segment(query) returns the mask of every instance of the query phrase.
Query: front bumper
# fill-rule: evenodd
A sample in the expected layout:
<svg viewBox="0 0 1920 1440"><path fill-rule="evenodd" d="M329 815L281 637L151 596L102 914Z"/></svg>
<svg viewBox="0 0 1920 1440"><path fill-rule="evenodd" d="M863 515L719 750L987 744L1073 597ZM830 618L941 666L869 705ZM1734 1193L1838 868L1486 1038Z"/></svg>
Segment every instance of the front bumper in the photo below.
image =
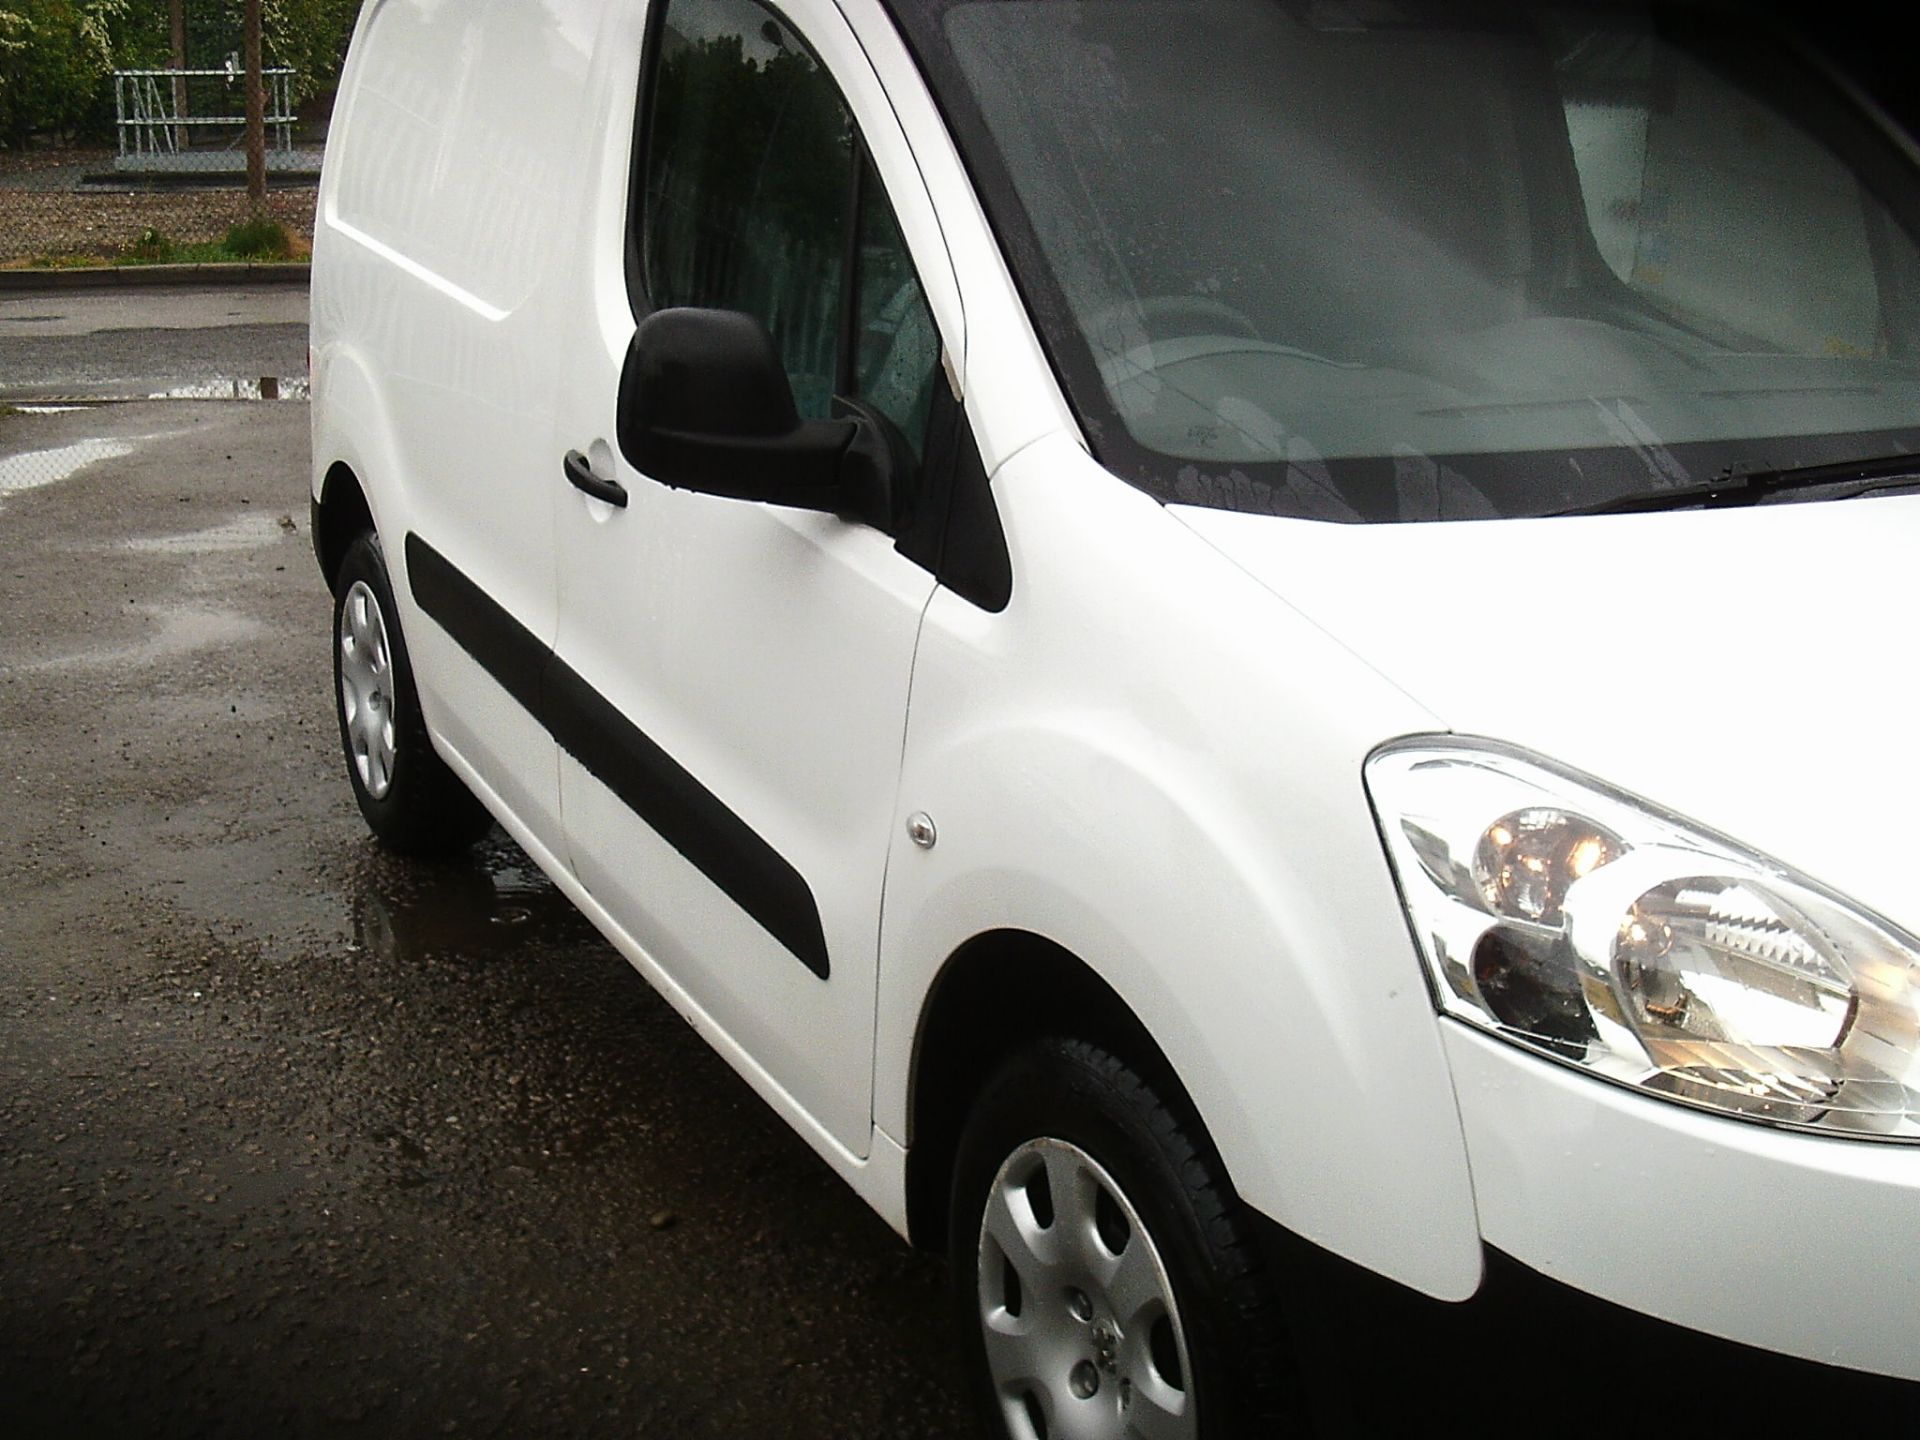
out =
<svg viewBox="0 0 1920 1440"><path fill-rule="evenodd" d="M1330 1255L1264 1220L1259 1227L1267 1262L1282 1283L1302 1385L1302 1401L1321 1440L1462 1433L1483 1440L1618 1440L1632 1436L1909 1436L1920 1433L1920 1384L1821 1365L1726 1341L1643 1315L1565 1286L1489 1248L1482 1287L1469 1301L1453 1304L1432 1299Z"/></svg>
<svg viewBox="0 0 1920 1440"><path fill-rule="evenodd" d="M1764 1435L1920 1435L1920 1148L1809 1136L1714 1116L1608 1085L1449 1021L1441 1022L1466 1136L1484 1245L1485 1272L1476 1294L1460 1304L1437 1301L1339 1258L1256 1216L1265 1262L1280 1285L1317 1434L1364 1437L1439 1433L1450 1426L1481 1436Z"/></svg>
<svg viewBox="0 0 1920 1440"><path fill-rule="evenodd" d="M1920 1380L1920 1147L1816 1136L1715 1116L1596 1080L1453 1022L1442 1025L1466 1139L1481 1232L1486 1243L1540 1274L1635 1311L1763 1350L1908 1380Z"/></svg>

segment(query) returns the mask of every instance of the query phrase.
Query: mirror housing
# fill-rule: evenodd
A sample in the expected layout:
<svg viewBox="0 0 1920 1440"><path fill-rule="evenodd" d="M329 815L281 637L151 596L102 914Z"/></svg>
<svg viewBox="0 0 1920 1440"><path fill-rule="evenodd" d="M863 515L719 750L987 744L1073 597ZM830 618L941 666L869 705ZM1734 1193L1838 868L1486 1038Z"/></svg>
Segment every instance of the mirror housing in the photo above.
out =
<svg viewBox="0 0 1920 1440"><path fill-rule="evenodd" d="M857 413L827 420L800 419L788 379L771 336L756 319L735 311L676 306L655 312L639 324L630 347L620 386L617 435L623 455L641 473L672 488L838 514L887 528L892 525L889 450L866 433L872 425Z"/></svg>

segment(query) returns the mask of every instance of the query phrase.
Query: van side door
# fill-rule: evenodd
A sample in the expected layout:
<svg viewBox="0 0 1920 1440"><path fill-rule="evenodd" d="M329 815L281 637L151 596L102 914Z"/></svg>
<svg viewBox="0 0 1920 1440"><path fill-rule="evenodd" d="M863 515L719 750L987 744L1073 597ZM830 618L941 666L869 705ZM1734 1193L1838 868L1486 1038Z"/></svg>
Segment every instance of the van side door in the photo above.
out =
<svg viewBox="0 0 1920 1440"><path fill-rule="evenodd" d="M828 0L795 0L779 12L754 0L664 0L651 17L633 153L604 158L601 176L632 175L621 207L599 206L580 254L578 307L568 324L551 465L553 483L578 489L560 508L560 617L547 698L562 749L562 809L574 868L619 944L803 1130L858 1157L867 1154L880 901L890 844L903 831L896 801L912 656L935 576L907 541L943 376L940 335L920 277L947 259L939 244L909 250L896 209L909 206L920 234L937 233L929 203L884 97L846 20ZM619 450L618 403L636 317L674 305L743 311L771 333L801 416L825 419L855 403L895 444L896 513L874 522L673 488L637 469Z"/></svg>
<svg viewBox="0 0 1920 1440"><path fill-rule="evenodd" d="M580 89L590 67L594 0L553 0L540 6L485 0L454 6L400 0L366 8L340 103L319 208L312 328L317 457L347 464L364 483L391 573L422 707L439 749L496 798L519 839L550 859L561 844L556 749L538 714L537 680L558 624L554 521L559 504L545 478L562 283L547 252L552 215L577 192L586 166L576 137L586 118Z"/></svg>

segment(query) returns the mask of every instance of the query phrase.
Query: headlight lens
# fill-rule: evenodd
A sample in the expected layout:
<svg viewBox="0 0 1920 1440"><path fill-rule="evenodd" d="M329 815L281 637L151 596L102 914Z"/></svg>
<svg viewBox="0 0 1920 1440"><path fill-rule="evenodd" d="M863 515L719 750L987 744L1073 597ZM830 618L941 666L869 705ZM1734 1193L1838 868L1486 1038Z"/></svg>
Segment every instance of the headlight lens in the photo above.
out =
<svg viewBox="0 0 1920 1440"><path fill-rule="evenodd" d="M1445 1013L1618 1082L1739 1116L1831 1133L1920 1141L1920 941L1785 866L1600 785L1513 751L1483 743L1429 740L1390 745L1368 760L1367 784L1415 934Z"/></svg>

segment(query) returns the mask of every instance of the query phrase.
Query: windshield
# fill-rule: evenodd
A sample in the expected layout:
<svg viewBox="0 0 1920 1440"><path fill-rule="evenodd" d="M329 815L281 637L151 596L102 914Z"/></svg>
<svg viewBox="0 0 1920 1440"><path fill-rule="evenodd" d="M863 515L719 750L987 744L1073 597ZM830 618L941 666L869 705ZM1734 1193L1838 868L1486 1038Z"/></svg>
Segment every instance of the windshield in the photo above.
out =
<svg viewBox="0 0 1920 1440"><path fill-rule="evenodd" d="M1914 175L1894 147L1788 46L1709 12L1372 0L904 0L900 14L960 139L1054 361L1102 462L1167 500L1341 520L1425 520L1553 513L1727 476L1920 452L1920 255L1914 242Z"/></svg>

